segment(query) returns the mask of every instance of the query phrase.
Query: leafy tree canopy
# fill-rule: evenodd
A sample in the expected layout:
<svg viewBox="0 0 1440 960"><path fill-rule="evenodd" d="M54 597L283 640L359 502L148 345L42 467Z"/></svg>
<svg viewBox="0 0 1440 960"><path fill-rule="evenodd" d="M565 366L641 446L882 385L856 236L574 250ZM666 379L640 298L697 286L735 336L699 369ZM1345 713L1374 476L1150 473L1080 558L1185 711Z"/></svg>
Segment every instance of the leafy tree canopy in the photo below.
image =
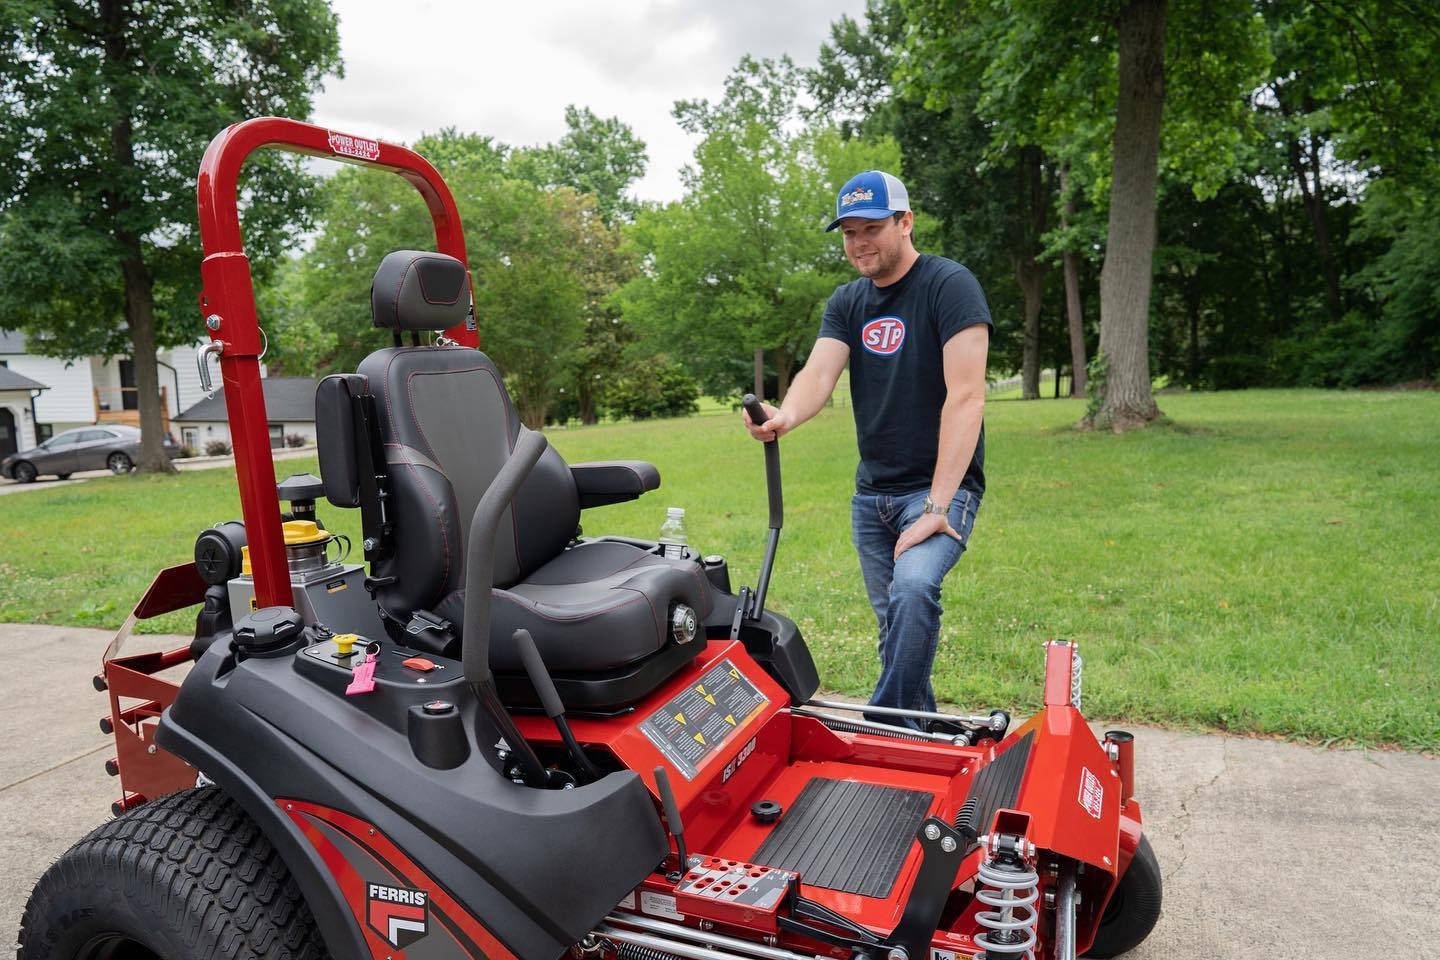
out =
<svg viewBox="0 0 1440 960"><path fill-rule="evenodd" d="M630 234L645 271L622 292L624 311L652 340L687 364L707 394L729 397L750 382L754 351L768 351L782 387L813 341L824 302L837 285L854 278L836 236L824 233L838 186L855 173L868 168L899 169L899 150L893 140L846 140L833 125L804 117L802 76L790 60L757 60L746 56L727 80L724 94L717 102L680 101L673 112L683 128L702 137L692 164L681 173L686 193L680 201L640 214Z"/></svg>

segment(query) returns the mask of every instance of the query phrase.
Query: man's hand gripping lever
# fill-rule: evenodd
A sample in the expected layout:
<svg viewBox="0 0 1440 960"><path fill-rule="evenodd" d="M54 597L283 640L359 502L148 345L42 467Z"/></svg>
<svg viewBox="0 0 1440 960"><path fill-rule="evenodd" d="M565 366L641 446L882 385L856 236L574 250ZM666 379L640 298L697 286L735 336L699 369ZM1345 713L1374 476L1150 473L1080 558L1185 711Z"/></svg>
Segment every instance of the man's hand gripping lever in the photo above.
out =
<svg viewBox="0 0 1440 960"><path fill-rule="evenodd" d="M764 557L757 585L753 594L748 587L741 587L731 631L731 640L738 640L742 622L758 620L762 614L783 521L783 500L777 432L775 437L764 442L769 518L769 533ZM744 394L742 406L753 424L762 425L771 419L758 399L752 394Z"/></svg>

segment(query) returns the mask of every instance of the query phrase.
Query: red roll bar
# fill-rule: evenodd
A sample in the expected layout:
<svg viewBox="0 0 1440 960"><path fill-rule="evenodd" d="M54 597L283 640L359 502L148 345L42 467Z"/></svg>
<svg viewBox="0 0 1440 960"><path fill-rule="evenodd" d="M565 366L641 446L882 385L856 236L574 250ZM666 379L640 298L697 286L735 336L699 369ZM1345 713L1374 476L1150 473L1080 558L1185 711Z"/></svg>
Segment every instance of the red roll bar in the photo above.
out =
<svg viewBox="0 0 1440 960"><path fill-rule="evenodd" d="M422 194L434 222L437 250L467 263L463 230L453 196L431 163L406 147L336 132L315 125L283 118L263 117L228 126L211 141L202 160L197 186L200 231L203 249L201 307L212 343L217 344L244 520L259 606L291 605L293 597L283 544L268 427L259 373L261 343L248 258L243 251L237 199L237 179L242 164L254 150L267 147L386 170L402 176ZM473 322L445 330L447 337L467 346L479 346Z"/></svg>

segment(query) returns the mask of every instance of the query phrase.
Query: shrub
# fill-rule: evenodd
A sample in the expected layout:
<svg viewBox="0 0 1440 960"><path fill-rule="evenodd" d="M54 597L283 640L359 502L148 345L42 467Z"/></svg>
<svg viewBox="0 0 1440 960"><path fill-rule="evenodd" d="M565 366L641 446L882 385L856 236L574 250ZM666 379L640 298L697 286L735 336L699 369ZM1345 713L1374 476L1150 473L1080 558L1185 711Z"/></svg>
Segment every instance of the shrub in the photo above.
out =
<svg viewBox="0 0 1440 960"><path fill-rule="evenodd" d="M610 416L637 420L688 415L698 411L698 386L683 367L663 355L631 360L622 366L604 386L602 396L603 405Z"/></svg>
<svg viewBox="0 0 1440 960"><path fill-rule="evenodd" d="M180 447L178 456L181 458L192 458L198 455L194 447L188 444L185 444Z"/></svg>
<svg viewBox="0 0 1440 960"><path fill-rule="evenodd" d="M204 448L206 456L222 456L231 454L232 451L230 443L224 440L217 439L208 441L205 444Z"/></svg>
<svg viewBox="0 0 1440 960"><path fill-rule="evenodd" d="M285 436L285 443L288 447L293 448L303 447L307 441L304 435L297 433L290 433Z"/></svg>

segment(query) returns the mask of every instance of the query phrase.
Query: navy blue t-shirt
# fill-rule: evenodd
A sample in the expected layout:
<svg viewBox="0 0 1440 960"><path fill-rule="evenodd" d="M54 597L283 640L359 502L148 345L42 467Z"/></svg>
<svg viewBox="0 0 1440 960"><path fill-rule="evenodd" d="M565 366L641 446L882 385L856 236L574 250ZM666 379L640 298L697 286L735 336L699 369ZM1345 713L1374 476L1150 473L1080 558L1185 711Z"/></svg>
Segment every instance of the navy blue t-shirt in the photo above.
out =
<svg viewBox="0 0 1440 960"><path fill-rule="evenodd" d="M856 477L857 491L872 494L908 494L930 487L937 458L941 410L947 394L943 363L943 346L955 333L977 324L993 325L982 289L973 274L964 266L942 257L923 254L898 282L882 288L863 277L835 289L826 307L818 336L840 340L849 346L850 385L860 456ZM984 491L984 435L982 424L975 450L961 486L981 495Z"/></svg>

